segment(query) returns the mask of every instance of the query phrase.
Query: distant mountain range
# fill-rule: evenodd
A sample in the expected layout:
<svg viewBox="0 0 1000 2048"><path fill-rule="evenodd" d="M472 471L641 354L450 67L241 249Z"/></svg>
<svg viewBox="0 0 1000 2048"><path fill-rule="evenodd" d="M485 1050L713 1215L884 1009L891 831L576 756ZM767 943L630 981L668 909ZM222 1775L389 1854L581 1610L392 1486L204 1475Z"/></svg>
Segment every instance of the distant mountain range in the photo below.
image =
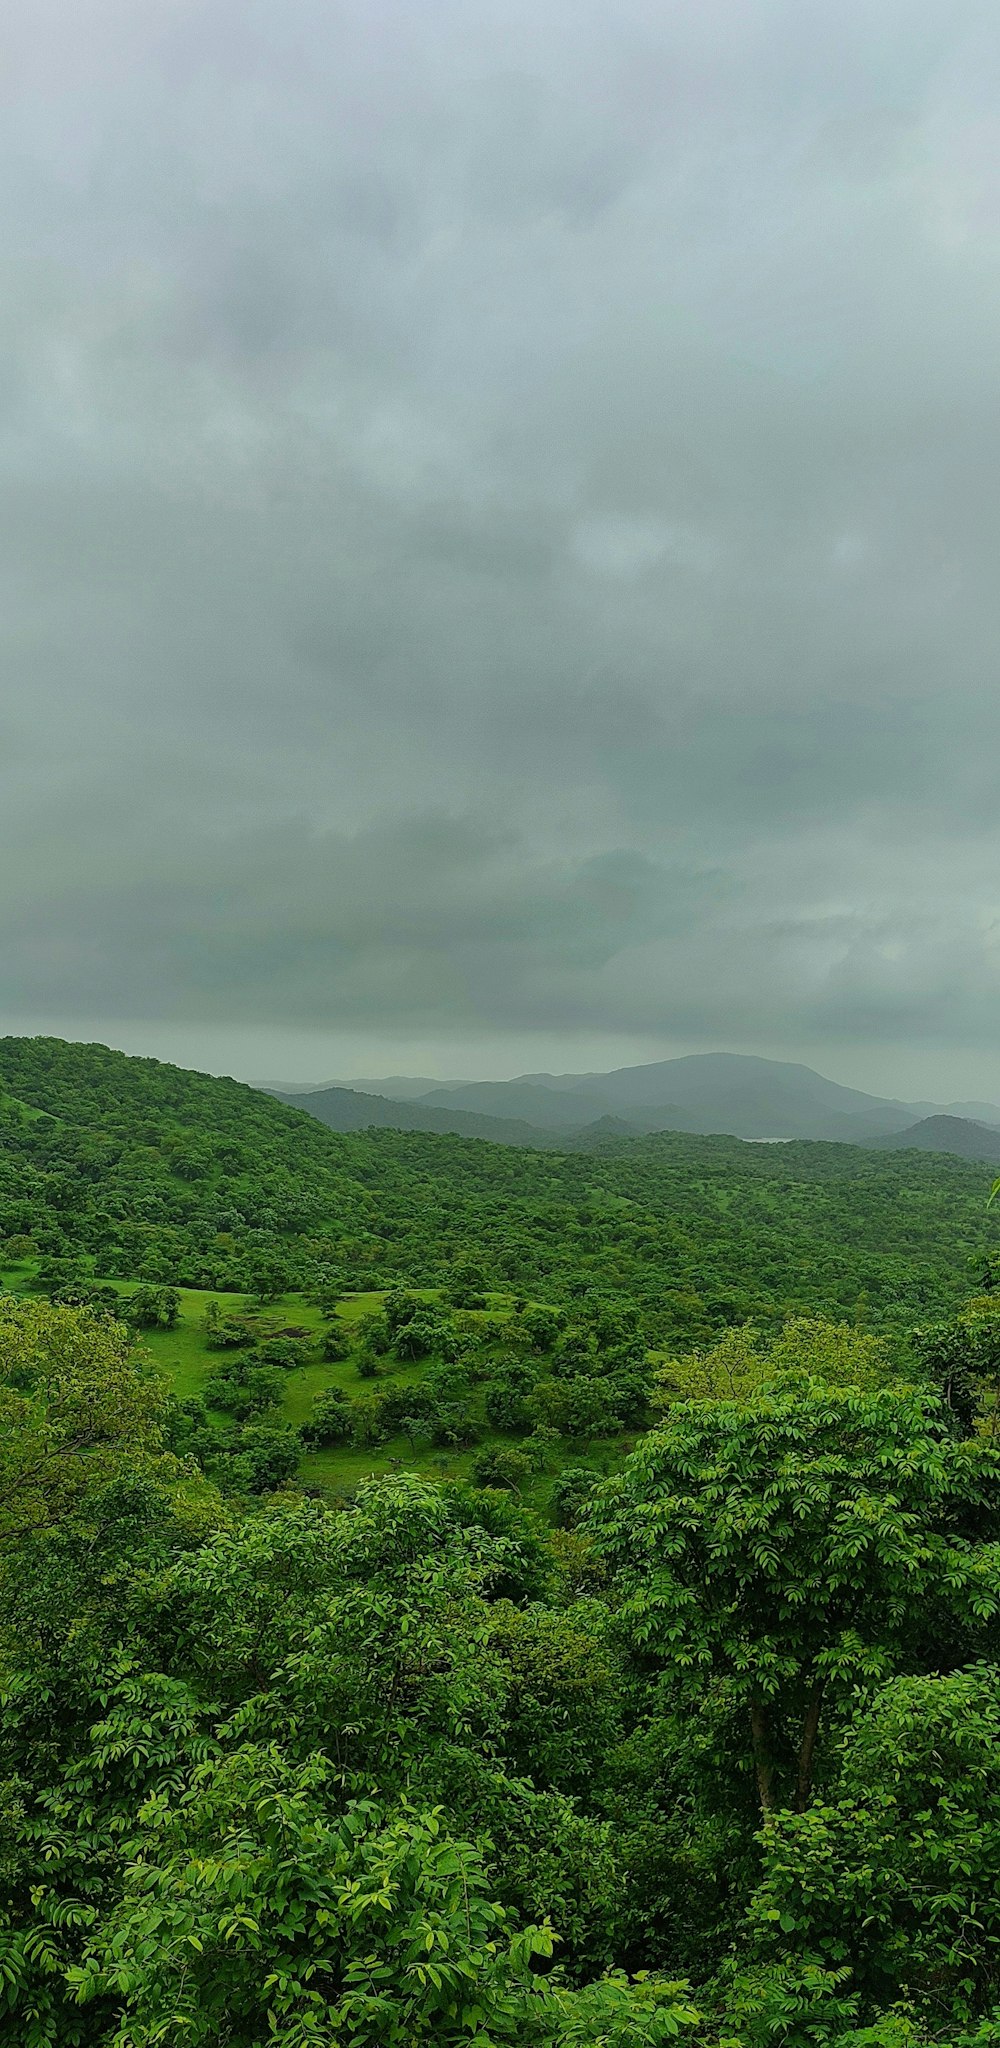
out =
<svg viewBox="0 0 1000 2048"><path fill-rule="evenodd" d="M513 1116L506 1117L472 1114L458 1109L447 1109L369 1094L336 1085L311 1091L269 1089L265 1091L294 1107L306 1110L329 1127L344 1133L374 1127L468 1136L514 1146L552 1148L558 1143L553 1133L537 1129Z"/></svg>
<svg viewBox="0 0 1000 2048"><path fill-rule="evenodd" d="M572 1149L666 1130L774 1141L804 1139L949 1151L969 1158L1000 1159L1000 1106L974 1102L943 1105L874 1096L833 1082L805 1066L740 1054L700 1054L602 1073L525 1075L514 1080L445 1084L404 1077L311 1090L290 1087L266 1091L309 1112L334 1129L345 1131L375 1126L451 1133L503 1143L549 1149Z"/></svg>

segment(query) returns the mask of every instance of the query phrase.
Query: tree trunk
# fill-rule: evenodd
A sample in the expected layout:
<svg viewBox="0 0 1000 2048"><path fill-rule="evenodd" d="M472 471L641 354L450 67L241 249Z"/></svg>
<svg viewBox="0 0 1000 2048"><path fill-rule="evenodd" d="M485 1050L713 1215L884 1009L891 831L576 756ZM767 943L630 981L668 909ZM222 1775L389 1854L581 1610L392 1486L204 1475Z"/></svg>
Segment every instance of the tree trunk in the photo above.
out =
<svg viewBox="0 0 1000 2048"><path fill-rule="evenodd" d="M766 1709L762 1703L752 1703L751 1708L751 1730L753 1754L758 1792L762 1812L766 1816L775 1810L776 1803L774 1794Z"/></svg>
<svg viewBox="0 0 1000 2048"><path fill-rule="evenodd" d="M823 1678L817 1678L812 1689L805 1718L798 1759L796 1799L796 1811L801 1813L805 1811L811 1791L813 1758L820 1720L824 1687Z"/></svg>

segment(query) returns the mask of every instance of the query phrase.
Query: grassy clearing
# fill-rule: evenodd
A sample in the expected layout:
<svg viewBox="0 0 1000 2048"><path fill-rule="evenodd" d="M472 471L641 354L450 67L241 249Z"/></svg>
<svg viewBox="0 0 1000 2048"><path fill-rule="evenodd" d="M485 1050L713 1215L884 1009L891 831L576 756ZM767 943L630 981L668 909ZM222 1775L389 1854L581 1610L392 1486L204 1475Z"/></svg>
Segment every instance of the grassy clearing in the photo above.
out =
<svg viewBox="0 0 1000 2048"><path fill-rule="evenodd" d="M469 1479L476 1454L486 1446L517 1443L483 1425L479 1443L466 1449L444 1449L412 1443L401 1434L374 1448L336 1445L302 1456L300 1482L334 1494L352 1494L363 1480L401 1469L413 1470L432 1480ZM144 1331L141 1344L161 1371L179 1400L202 1396L206 1380L226 1355L207 1344L205 1320L209 1303L218 1302L227 1313L238 1314L251 1306L250 1296L182 1288L178 1321L173 1329ZM317 1396L335 1386L354 1398L374 1392L380 1383L359 1375L354 1355L328 1362L316 1355L328 1319L300 1293L289 1293L260 1312L275 1330L309 1331L313 1353L301 1367L285 1375L282 1418L296 1427L305 1421ZM542 1512L547 1509L555 1476L564 1465L585 1465L600 1471L614 1470L628 1445L620 1438L556 1447L551 1471L535 1474L525 1485L521 1498ZM349 1295L338 1304L335 1317L350 1341L362 1318L379 1312L385 1297L384 1290ZM0 1288L17 1293L30 1290L38 1261L28 1260L0 1271ZM406 1362L393 1360L386 1362L394 1384L420 1384L432 1361ZM511 1314L511 1298L492 1294L483 1313L494 1320ZM101 1279L125 1300L139 1283ZM438 1299L441 1290L408 1288L407 1292L429 1302Z"/></svg>

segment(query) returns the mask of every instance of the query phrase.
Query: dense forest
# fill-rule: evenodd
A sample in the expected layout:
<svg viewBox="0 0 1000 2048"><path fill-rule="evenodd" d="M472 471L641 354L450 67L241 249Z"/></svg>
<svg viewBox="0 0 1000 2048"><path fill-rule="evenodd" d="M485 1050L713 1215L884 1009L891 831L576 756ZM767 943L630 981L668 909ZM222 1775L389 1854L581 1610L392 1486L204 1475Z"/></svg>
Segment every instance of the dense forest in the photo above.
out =
<svg viewBox="0 0 1000 2048"><path fill-rule="evenodd" d="M54 2048L646 2048L680 2039L695 2048L987 2048L1000 2042L1000 1291L988 1167L943 1156L660 1134L567 1155L388 1129L341 1134L249 1087L57 1040L6 1039L0 1060L0 2040Z"/></svg>

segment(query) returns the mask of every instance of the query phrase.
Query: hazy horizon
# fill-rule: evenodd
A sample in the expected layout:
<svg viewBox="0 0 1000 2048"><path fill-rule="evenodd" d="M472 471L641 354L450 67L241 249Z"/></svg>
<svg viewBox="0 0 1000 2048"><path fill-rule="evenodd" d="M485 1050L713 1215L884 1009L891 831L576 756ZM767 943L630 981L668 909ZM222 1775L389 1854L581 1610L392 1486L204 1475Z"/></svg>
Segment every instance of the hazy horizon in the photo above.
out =
<svg viewBox="0 0 1000 2048"><path fill-rule="evenodd" d="M743 10L712 0L426 0L295 0L251 10L232 0L12 0L5 25L0 450L6 569L0 721L0 1030L44 1028L210 1068L292 1081L418 1071L448 1079L604 1068L713 1048L791 1058L881 1095L1000 1098L1000 689L1000 403L1000 33L995 13L972 0L758 0Z"/></svg>
<svg viewBox="0 0 1000 2048"><path fill-rule="evenodd" d="M976 1101L1000 1104L1000 1077L991 1082L989 1065L967 1070L966 1079L956 1078L938 1065L860 1052L853 1059L837 1047L821 1058L814 1049L777 1049L734 1043L713 1045L648 1043L645 1048L609 1039L572 1040L574 1059L564 1057L568 1041L527 1039L521 1057L504 1041L443 1045L432 1045L369 1041L366 1048L353 1039L343 1042L344 1059L337 1059L337 1040L323 1034L273 1038L242 1026L225 1035L140 1025L123 1030L93 1021L72 1033L45 1019L33 1019L15 1029L4 1024L0 1035L47 1035L100 1043L133 1055L152 1057L199 1071L232 1077L260 1087L347 1085L395 1078L426 1077L429 1086L481 1080L509 1080L532 1074L596 1073L704 1052L741 1053L806 1065L833 1081L877 1096L941 1103ZM361 1067L350 1053L381 1051L384 1057ZM287 1058L268 1061L270 1050ZM544 1050L545 1058L526 1057Z"/></svg>

